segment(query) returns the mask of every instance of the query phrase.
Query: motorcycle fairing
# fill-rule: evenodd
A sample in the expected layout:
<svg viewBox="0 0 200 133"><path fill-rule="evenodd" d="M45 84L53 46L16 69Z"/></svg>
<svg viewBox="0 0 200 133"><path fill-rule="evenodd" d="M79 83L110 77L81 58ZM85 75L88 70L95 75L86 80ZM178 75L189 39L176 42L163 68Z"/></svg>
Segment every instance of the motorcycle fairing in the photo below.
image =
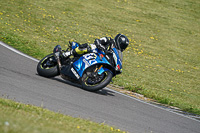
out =
<svg viewBox="0 0 200 133"><path fill-rule="evenodd" d="M73 79L79 79L80 77L74 69L73 66L73 64L69 64L71 65L62 66L60 72L60 73L65 75L66 76L71 77Z"/></svg>
<svg viewBox="0 0 200 133"><path fill-rule="evenodd" d="M107 61L105 57L102 57L102 56L95 53L90 53L86 54L82 56L76 61L73 64L73 66L76 71L79 75L81 77L82 77L84 70L85 70L91 66L97 64L105 64L109 65L111 64ZM102 67L98 72L98 74L100 74L104 72L104 71L108 71L110 69L104 68Z"/></svg>

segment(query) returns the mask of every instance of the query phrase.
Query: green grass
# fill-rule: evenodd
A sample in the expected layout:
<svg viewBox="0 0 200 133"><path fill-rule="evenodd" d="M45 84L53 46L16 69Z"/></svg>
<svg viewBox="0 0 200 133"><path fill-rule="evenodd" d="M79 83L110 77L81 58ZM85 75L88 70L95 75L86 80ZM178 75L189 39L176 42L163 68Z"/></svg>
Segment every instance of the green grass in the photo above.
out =
<svg viewBox="0 0 200 133"><path fill-rule="evenodd" d="M65 48L69 40L77 41L81 43L92 43L95 38L99 38L105 36L109 36L113 37L118 33L122 33L128 36L130 40L130 45L124 53L123 69L123 73L114 79L114 84L119 85L127 89L143 94L148 97L156 100L162 103L178 107L185 111L200 114L200 72L199 68L200 64L200 31L200 2L197 0L175 0L171 1L157 0L142 0L138 1L126 0L103 0L99 1L89 0L87 2L80 0L59 0L55 1L51 0L0 0L0 39L12 46L30 55L39 59L52 52L55 45L59 44Z"/></svg>
<svg viewBox="0 0 200 133"><path fill-rule="evenodd" d="M67 133L65 132L72 133L104 133L123 132L119 130L121 129L116 129L107 125L103 124L99 124L92 122L88 120L84 120L79 118L74 118L58 113L57 113L41 108L30 105L27 105L14 102L10 100L0 99L0 132L3 133Z"/></svg>

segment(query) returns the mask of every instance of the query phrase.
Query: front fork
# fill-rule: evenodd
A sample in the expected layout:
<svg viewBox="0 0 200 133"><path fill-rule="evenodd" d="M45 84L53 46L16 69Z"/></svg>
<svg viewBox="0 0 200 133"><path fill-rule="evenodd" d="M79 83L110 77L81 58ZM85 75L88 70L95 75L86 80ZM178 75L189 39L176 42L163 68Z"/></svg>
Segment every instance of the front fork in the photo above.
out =
<svg viewBox="0 0 200 133"><path fill-rule="evenodd" d="M61 68L61 64L60 57L60 52L56 52L55 54L54 52L54 56L57 61L59 69L60 72Z"/></svg>
<svg viewBox="0 0 200 133"><path fill-rule="evenodd" d="M96 68L94 72L96 72L96 71L101 69L103 66L102 64L99 68Z"/></svg>
<svg viewBox="0 0 200 133"><path fill-rule="evenodd" d="M62 50L62 49L60 45L56 45L58 46L55 46L54 51L53 49L54 57L56 58L59 68L59 72L61 69L61 65L60 58L60 54Z"/></svg>
<svg viewBox="0 0 200 133"><path fill-rule="evenodd" d="M57 61L59 69L60 72L61 70L61 65L60 58L58 58Z"/></svg>

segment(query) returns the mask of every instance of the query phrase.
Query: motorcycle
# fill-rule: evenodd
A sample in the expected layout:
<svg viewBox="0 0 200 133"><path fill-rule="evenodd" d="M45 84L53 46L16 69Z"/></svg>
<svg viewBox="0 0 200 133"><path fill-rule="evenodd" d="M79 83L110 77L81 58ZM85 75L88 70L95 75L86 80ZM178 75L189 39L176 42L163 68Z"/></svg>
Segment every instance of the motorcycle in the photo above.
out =
<svg viewBox="0 0 200 133"><path fill-rule="evenodd" d="M57 56L55 56L55 52L46 56L41 60L39 62L37 66L37 71L40 76L51 78L60 75L63 79L80 84L84 90L90 91L94 92L104 88L105 87L111 82L112 78L121 73L122 71L122 52L119 50L115 48L114 44L111 43L108 49L104 50L96 48L90 53L85 54L79 57L73 56L75 57L69 57L65 58L61 55ZM69 48L65 51L61 50L61 52L65 52L74 49L80 45L76 42L69 42Z"/></svg>

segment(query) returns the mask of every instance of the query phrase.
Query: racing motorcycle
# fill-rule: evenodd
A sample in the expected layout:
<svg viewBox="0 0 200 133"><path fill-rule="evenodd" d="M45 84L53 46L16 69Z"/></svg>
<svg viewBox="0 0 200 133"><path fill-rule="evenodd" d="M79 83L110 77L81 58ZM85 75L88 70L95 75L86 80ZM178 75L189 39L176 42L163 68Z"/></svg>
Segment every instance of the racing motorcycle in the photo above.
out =
<svg viewBox="0 0 200 133"><path fill-rule="evenodd" d="M109 47L109 48L103 50L98 48L96 48L90 53L85 54L79 57L73 56L74 57L71 56L66 58L61 55L55 57L55 53L50 54L46 56L41 60L39 62L37 66L37 71L40 76L48 77L49 78L61 75L62 78L71 82L75 82L81 85L83 89L94 92L104 88L105 87L110 83L113 77L122 72L122 53L120 50L116 49L114 44L111 43ZM69 42L69 46L66 51L61 50L61 52L65 52L74 49L80 45L76 42Z"/></svg>

